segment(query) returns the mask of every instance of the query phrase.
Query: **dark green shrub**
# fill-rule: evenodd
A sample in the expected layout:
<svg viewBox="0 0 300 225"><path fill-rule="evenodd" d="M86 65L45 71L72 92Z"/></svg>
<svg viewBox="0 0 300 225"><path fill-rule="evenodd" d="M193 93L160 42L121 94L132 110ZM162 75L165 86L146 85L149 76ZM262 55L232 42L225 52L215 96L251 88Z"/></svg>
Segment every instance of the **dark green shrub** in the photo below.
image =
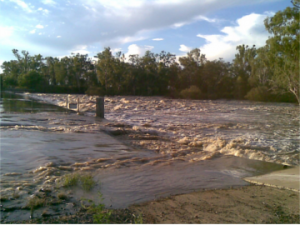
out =
<svg viewBox="0 0 300 225"><path fill-rule="evenodd" d="M104 92L103 88L99 87L92 87L94 86L90 87L86 90L85 94L86 93L88 95L97 95L101 96L105 95L105 90Z"/></svg>
<svg viewBox="0 0 300 225"><path fill-rule="evenodd" d="M180 93L181 97L189 99L200 99L202 95L201 91L197 86L193 85L191 86L187 89L182 90Z"/></svg>
<svg viewBox="0 0 300 225"><path fill-rule="evenodd" d="M16 78L10 75L6 75L8 76L3 76L3 81L2 79L3 85L4 88L10 87L14 87L17 86L18 82Z"/></svg>
<svg viewBox="0 0 300 225"><path fill-rule="evenodd" d="M276 93L272 95L272 101L280 102L284 102L295 103L297 102L297 100L295 96L295 95L290 92L285 92L287 93Z"/></svg>
<svg viewBox="0 0 300 225"><path fill-rule="evenodd" d="M269 101L271 97L270 92L269 92L267 87L263 86L259 86L261 87L256 87L251 89L247 94L245 97L247 99L253 101Z"/></svg>
<svg viewBox="0 0 300 225"><path fill-rule="evenodd" d="M43 76L37 72L35 71L29 71L28 73L20 75L18 79L18 82L19 86L31 89L34 89L44 84L45 82L45 80Z"/></svg>

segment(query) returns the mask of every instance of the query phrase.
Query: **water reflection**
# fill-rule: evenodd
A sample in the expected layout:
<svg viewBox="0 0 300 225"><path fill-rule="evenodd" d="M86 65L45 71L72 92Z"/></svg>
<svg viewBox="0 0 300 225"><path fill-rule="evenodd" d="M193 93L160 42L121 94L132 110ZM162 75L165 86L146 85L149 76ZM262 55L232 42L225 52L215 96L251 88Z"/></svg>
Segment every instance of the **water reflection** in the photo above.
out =
<svg viewBox="0 0 300 225"><path fill-rule="evenodd" d="M28 98L24 98L18 95L11 93L3 92L3 97L0 101L0 112L3 113L26 113L47 112L53 111L58 112L69 112L69 110L63 108L48 104L35 101Z"/></svg>

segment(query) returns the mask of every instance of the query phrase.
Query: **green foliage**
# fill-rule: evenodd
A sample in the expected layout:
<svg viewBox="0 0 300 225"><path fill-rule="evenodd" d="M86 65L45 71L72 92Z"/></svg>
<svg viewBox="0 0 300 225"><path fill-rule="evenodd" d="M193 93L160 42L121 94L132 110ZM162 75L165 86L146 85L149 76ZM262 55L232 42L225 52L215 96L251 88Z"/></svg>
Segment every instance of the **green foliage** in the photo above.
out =
<svg viewBox="0 0 300 225"><path fill-rule="evenodd" d="M274 72L270 83L274 89L284 89L294 94L297 99L298 103L300 103L299 90L299 55L300 47L299 49L300 29L300 16L299 1L293 1L295 7L288 7L283 11L278 11L273 17L265 19L265 23L266 29L273 35L267 40L268 52L268 57Z"/></svg>
<svg viewBox="0 0 300 225"><path fill-rule="evenodd" d="M97 183L93 180L93 176L90 174L70 173L72 174L67 174L62 177L58 183L59 186L66 187L66 188L71 187L78 186L82 187L85 191L90 191L96 184Z"/></svg>
<svg viewBox="0 0 300 225"><path fill-rule="evenodd" d="M141 214L137 216L127 209L123 210L112 210L106 209L104 204L102 203L103 199L103 197L101 193L99 193L100 200L100 204L96 204L95 201L88 199L81 199L81 207L86 210L87 210L87 213L91 213L93 216L93 223L98 224L115 224L120 223L124 224L127 223L142 224L143 222L143 218Z"/></svg>
<svg viewBox="0 0 300 225"><path fill-rule="evenodd" d="M247 94L245 97L247 99L253 101L269 101L270 99L270 94L267 87L263 86L259 86L261 87L256 87L251 89Z"/></svg>
<svg viewBox="0 0 300 225"><path fill-rule="evenodd" d="M141 214L137 215L139 216L135 216L134 220L134 224L143 224L143 218Z"/></svg>
<svg viewBox="0 0 300 225"><path fill-rule="evenodd" d="M202 80L201 74L203 69L203 66L207 60L204 54L201 54L201 53L200 49L196 48L191 51L187 53L187 56L179 58L180 63L183 67L179 74L180 89L182 90L187 88L191 86L192 85L196 85L200 87Z"/></svg>
<svg viewBox="0 0 300 225"><path fill-rule="evenodd" d="M98 224L106 224L111 223L111 214L112 214L111 210L105 209L105 205L102 203L100 203L96 205L94 201L89 199L83 199L81 204L83 208L87 209L87 212L93 214L93 223ZM98 195L100 196L100 200L103 201L103 198L101 193Z"/></svg>
<svg viewBox="0 0 300 225"><path fill-rule="evenodd" d="M63 176L61 179L61 185L64 187L69 187L76 186L78 184L80 176L78 173L71 173L73 174L68 174Z"/></svg>
<svg viewBox="0 0 300 225"><path fill-rule="evenodd" d="M18 82L19 86L31 89L33 89L41 85L43 85L44 81L44 77L42 75L35 71L31 71L27 73L20 76L19 75Z"/></svg>
<svg viewBox="0 0 300 225"><path fill-rule="evenodd" d="M31 213L30 217L33 218L33 214L34 210L38 208L46 205L46 199L42 198L37 197L39 196L35 196L33 197L29 197L29 201L27 203L25 207L29 208L30 210L30 215Z"/></svg>
<svg viewBox="0 0 300 225"><path fill-rule="evenodd" d="M26 207L31 208L29 209L33 210L35 209L43 206L46 205L46 200L42 198L40 198L36 196L32 197L30 197L26 205Z"/></svg>
<svg viewBox="0 0 300 225"><path fill-rule="evenodd" d="M201 98L201 91L197 86L193 85L191 86L190 87L190 88L182 90L180 93L180 95L184 98L193 99L197 99Z"/></svg>
<svg viewBox="0 0 300 225"><path fill-rule="evenodd" d="M90 174L86 174L88 175L84 175L80 176L80 180L79 178L82 188L86 191L90 191L95 185L97 183L93 180L93 176Z"/></svg>
<svg viewBox="0 0 300 225"><path fill-rule="evenodd" d="M287 213L285 209L281 206L280 205L273 208L276 208L274 209L272 208L273 211L275 216L270 219L267 223L274 224L298 224L299 222L299 214L291 214Z"/></svg>
<svg viewBox="0 0 300 225"><path fill-rule="evenodd" d="M93 96L91 95L96 95L103 96L105 93L106 92L102 89L104 88L91 86L90 88L89 86L85 93L88 95Z"/></svg>
<svg viewBox="0 0 300 225"><path fill-rule="evenodd" d="M3 87L5 88L9 87L13 87L17 86L18 82L18 81L14 76L10 75L6 76L3 76Z"/></svg>
<svg viewBox="0 0 300 225"><path fill-rule="evenodd" d="M256 50L257 54L255 58L251 61L251 74L249 80L250 85L255 86L264 86L269 84L272 77L274 73L274 71L271 60L269 58L269 48L267 45Z"/></svg>
<svg viewBox="0 0 300 225"><path fill-rule="evenodd" d="M230 64L229 63L225 63L222 59L217 60L211 61L207 60L203 66L201 77L201 81L200 86L199 86L204 95L206 93L206 97L210 99L223 98L230 97L228 96L232 95L234 85L232 84L233 82L229 75Z"/></svg>

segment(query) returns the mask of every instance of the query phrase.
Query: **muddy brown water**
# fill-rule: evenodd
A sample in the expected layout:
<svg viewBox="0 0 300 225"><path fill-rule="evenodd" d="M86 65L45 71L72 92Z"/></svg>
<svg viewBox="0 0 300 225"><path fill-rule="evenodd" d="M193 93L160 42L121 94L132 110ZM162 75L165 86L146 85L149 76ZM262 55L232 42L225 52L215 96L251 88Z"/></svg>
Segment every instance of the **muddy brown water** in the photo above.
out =
<svg viewBox="0 0 300 225"><path fill-rule="evenodd" d="M159 198L174 194L185 193L200 189L224 188L234 186L249 185L241 178L265 173L284 168L277 164L231 156L217 155L209 159L192 163L183 160L171 158L167 155L160 155L155 152L126 146L119 141L100 131L103 121L93 117L79 116L72 112L59 107L27 99L11 94L5 94L0 102L1 152L0 160L1 164L1 198L5 197L7 201L1 201L1 222L6 222L24 219L28 219L30 215L30 210L24 208L29 198L40 193L41 190L51 190L54 199L57 191L55 180L65 174L80 171L92 173L97 184L89 193L78 188L74 188L62 191L70 193L70 198L56 206L46 206L35 211L35 216L39 218L45 209L52 216L74 213L79 207L78 201L83 198L87 198L99 201L99 190L102 194L105 205L112 208L123 208L129 205Z"/></svg>

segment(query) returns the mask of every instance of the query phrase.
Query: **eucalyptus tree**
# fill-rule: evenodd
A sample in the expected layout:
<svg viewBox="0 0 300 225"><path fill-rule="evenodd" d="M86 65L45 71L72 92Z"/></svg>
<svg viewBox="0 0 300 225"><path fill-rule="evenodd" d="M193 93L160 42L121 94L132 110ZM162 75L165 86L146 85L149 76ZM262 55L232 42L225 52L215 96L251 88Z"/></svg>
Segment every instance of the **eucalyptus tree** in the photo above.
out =
<svg viewBox="0 0 300 225"><path fill-rule="evenodd" d="M167 92L170 92L171 87L175 86L174 82L178 81L177 80L178 73L174 71L175 67L174 69L173 67L171 71L171 66L176 64L178 65L176 62L176 55L172 54L169 52L161 51L161 53L157 54L158 62L158 69L157 67L159 79L157 86L159 90L159 94L167 94Z"/></svg>
<svg viewBox="0 0 300 225"><path fill-rule="evenodd" d="M113 85L115 94L120 94L124 92L125 90L125 84L126 74L128 73L128 69L129 69L128 65L125 61L126 59L124 54L121 53L123 52L117 52L115 58L114 56L113 71L114 71L113 76Z"/></svg>
<svg viewBox="0 0 300 225"><path fill-rule="evenodd" d="M20 55L18 50L17 49L13 49L12 51L15 57L17 58L19 67L20 69L20 73L27 73L29 71L30 57L29 52L24 50L20 53L23 55Z"/></svg>
<svg viewBox="0 0 300 225"><path fill-rule="evenodd" d="M37 54L39 55L32 56L30 57L29 64L29 68L30 72L31 70L39 72L41 72L42 69L44 65L43 59L44 61L44 59L41 54Z"/></svg>
<svg viewBox="0 0 300 225"><path fill-rule="evenodd" d="M56 85L56 79L54 66L57 61L60 61L58 60L60 59L56 58L50 56L45 58L46 62L45 65L46 63L46 73L45 75L46 79L50 85Z"/></svg>
<svg viewBox="0 0 300 225"><path fill-rule="evenodd" d="M257 53L256 57L252 60L251 65L251 74L249 79L250 85L254 87L258 86L262 86L266 87L270 85L270 82L274 73L272 63L270 59L269 54L270 51L269 46L264 46L262 47L257 49L256 52Z"/></svg>
<svg viewBox="0 0 300 225"><path fill-rule="evenodd" d="M171 54L170 52L161 51L158 55L159 59L159 63L163 65L164 67L168 67L175 63L176 61L176 56L175 54Z"/></svg>
<svg viewBox="0 0 300 225"><path fill-rule="evenodd" d="M3 81L5 86L17 86L18 82L18 76L20 75L21 71L19 64L17 60L13 60L9 61L5 61L1 66L1 67L3 71Z"/></svg>
<svg viewBox="0 0 300 225"><path fill-rule="evenodd" d="M84 75L87 71L89 68L90 63L88 63L88 56L86 53L85 55L77 53L75 56L75 54L71 54L74 55L71 57L73 69L73 75L76 81L77 88L80 89L84 84Z"/></svg>
<svg viewBox="0 0 300 225"><path fill-rule="evenodd" d="M202 76L202 83L201 88L202 92L206 94L206 97L211 99L220 98L227 98L231 97L233 90L234 86L233 88L234 83L232 82L233 78L232 80L229 75L229 71L231 66L230 63L226 63L221 57L219 60L212 60L214 61L207 60L205 64L203 65Z"/></svg>
<svg viewBox="0 0 300 225"><path fill-rule="evenodd" d="M57 84L62 85L66 85L67 79L67 69L65 64L64 63L65 61L61 59L62 60L59 60L55 61L54 66L55 77Z"/></svg>
<svg viewBox="0 0 300 225"><path fill-rule="evenodd" d="M199 87L201 86L202 79L201 76L201 71L206 61L206 58L204 54L201 54L201 50L199 48L196 48L187 53L187 56L183 57L180 57L179 60L180 63L183 68L180 74L180 78L182 85L182 89L187 88L192 85L195 85Z"/></svg>
<svg viewBox="0 0 300 225"><path fill-rule="evenodd" d="M129 57L127 66L127 70L125 74L124 81L125 89L131 94L136 95L139 90L138 83L138 79L141 75L142 71L141 64L141 60L138 54L129 55Z"/></svg>
<svg viewBox="0 0 300 225"><path fill-rule="evenodd" d="M138 82L139 87L143 89L140 90L143 91L143 94L150 95L157 94L158 90L157 83L158 85L159 79L158 74L155 54L148 50L149 51L146 51L144 56L141 59L141 66L143 69L143 73L142 77L139 77Z"/></svg>
<svg viewBox="0 0 300 225"><path fill-rule="evenodd" d="M239 99L243 99L246 94L250 89L250 84L249 86L248 80L251 74L251 65L256 55L256 48L254 44L251 48L247 45L240 45L236 47L236 50L238 50L238 52L235 56L234 61L233 59L232 71L236 78L236 84L235 97Z"/></svg>
<svg viewBox="0 0 300 225"><path fill-rule="evenodd" d="M109 47L107 47L102 52L97 54L98 61L96 65L98 79L104 88L106 93L110 93L113 85L113 79L114 67L113 69L114 58L111 51Z"/></svg>
<svg viewBox="0 0 300 225"><path fill-rule="evenodd" d="M44 85L45 77L36 71L34 70L32 70L19 76L18 82L19 86L32 89L33 90L41 90L41 86L42 88Z"/></svg>
<svg viewBox="0 0 300 225"><path fill-rule="evenodd" d="M300 14L300 7L299 9L300 1L298 0L293 0L293 7L287 7L285 10L277 12L273 17L269 17L265 19L265 27L272 35L267 41L267 45L269 49L269 60L274 72L271 82L272 86L277 89L282 89L291 92L296 98L299 104L300 103L299 92L299 44L300 36L299 38L300 30L299 20Z"/></svg>
<svg viewBox="0 0 300 225"><path fill-rule="evenodd" d="M167 88L168 90L169 95L172 97L178 97L178 93L180 89L181 85L180 84L179 75L181 71L180 65L175 61L169 67L168 71L169 73L168 77L169 79L169 84Z"/></svg>
<svg viewBox="0 0 300 225"><path fill-rule="evenodd" d="M85 79L85 85L88 87L95 87L99 85L99 81L98 81L96 68L95 64L95 60L94 60L91 58L87 58L85 65L85 71L83 75L84 81Z"/></svg>

